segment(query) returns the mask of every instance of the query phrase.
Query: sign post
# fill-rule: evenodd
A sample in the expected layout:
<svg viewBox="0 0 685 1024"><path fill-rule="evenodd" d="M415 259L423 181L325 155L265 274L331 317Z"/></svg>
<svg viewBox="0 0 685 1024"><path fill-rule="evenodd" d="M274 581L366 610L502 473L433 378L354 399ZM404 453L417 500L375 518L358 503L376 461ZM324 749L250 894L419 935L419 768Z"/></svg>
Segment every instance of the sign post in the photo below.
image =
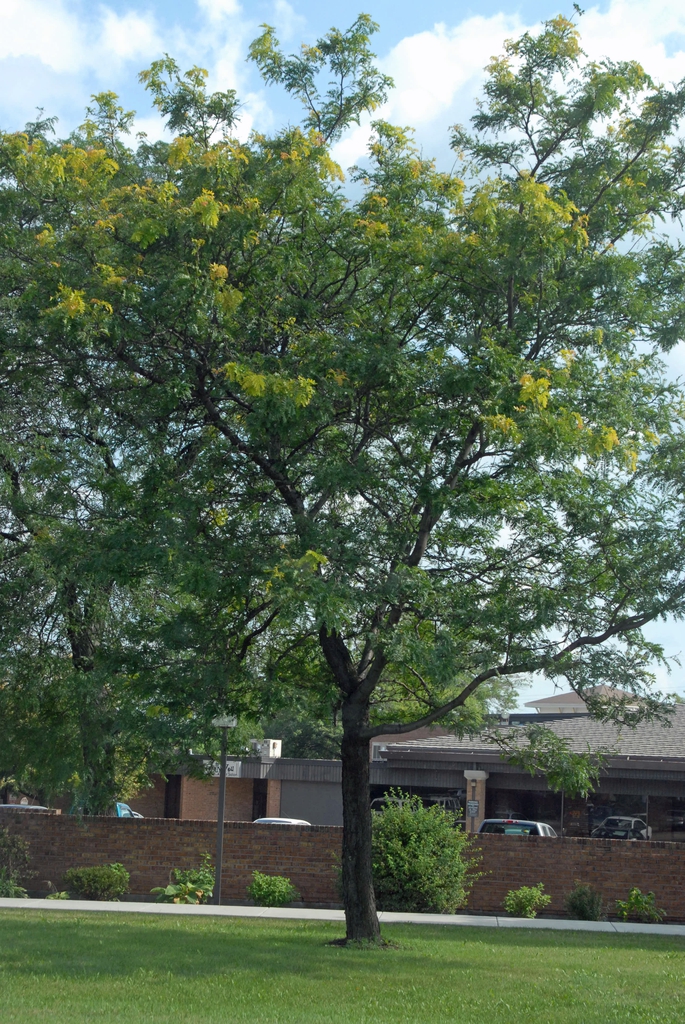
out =
<svg viewBox="0 0 685 1024"><path fill-rule="evenodd" d="M213 896L213 904L221 906L221 894L225 801L227 754L227 732L229 728L234 728L237 724L236 716L221 716L213 719L211 725L222 730L220 771L219 780L219 793L217 819L217 832L215 866L215 880Z"/></svg>

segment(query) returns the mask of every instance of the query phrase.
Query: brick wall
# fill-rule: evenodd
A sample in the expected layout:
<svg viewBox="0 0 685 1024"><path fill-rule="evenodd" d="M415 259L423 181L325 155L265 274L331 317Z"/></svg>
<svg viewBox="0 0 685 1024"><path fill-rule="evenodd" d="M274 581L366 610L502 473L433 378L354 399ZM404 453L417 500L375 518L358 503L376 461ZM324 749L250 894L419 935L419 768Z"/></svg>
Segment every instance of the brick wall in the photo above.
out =
<svg viewBox="0 0 685 1024"><path fill-rule="evenodd" d="M4 812L2 822L29 841L33 871L38 872L29 886L41 889L44 881L51 880L58 888L66 868L121 861L131 874L131 893L147 895L152 887L167 884L172 867L186 868L198 865L205 850L214 855L216 836L215 822L172 819L121 819L105 817L88 817L80 820L72 816ZM225 824L222 896L228 899L244 899L254 870L289 876L306 903L336 903L339 899L336 887L335 857L340 853L341 828L326 826L272 826L230 821Z"/></svg>
<svg viewBox="0 0 685 1024"><path fill-rule="evenodd" d="M631 886L638 886L643 892L654 891L658 905L665 908L669 921L685 921L685 844L668 842L637 842L583 838L550 839L542 837L485 835L476 837L476 845L483 852L480 868L484 875L474 886L468 907L483 912L501 912L503 900L508 890L541 882L552 899L548 912L554 916L563 916L563 900L576 880L594 885L613 909L614 899L625 899Z"/></svg>
<svg viewBox="0 0 685 1024"><path fill-rule="evenodd" d="M627 841L486 835L475 840L482 854L480 868L484 876L476 882L467 909L478 912L498 913L507 890L542 882L553 900L549 913L563 915L563 898L577 880L594 884L608 901L626 897L630 886L637 885L645 892L652 890L671 921L685 921L685 843ZM132 893L146 895L153 886L166 884L170 868L198 865L202 852L215 850L215 826L213 822L170 819L123 819L92 817L81 820L65 815L54 816L4 811L2 822L30 841L36 888L43 879L58 884L66 868L120 861L130 870ZM253 870L289 876L307 903L336 903L336 859L340 856L342 829L336 826L261 826L248 822L226 822L222 897L242 900Z"/></svg>

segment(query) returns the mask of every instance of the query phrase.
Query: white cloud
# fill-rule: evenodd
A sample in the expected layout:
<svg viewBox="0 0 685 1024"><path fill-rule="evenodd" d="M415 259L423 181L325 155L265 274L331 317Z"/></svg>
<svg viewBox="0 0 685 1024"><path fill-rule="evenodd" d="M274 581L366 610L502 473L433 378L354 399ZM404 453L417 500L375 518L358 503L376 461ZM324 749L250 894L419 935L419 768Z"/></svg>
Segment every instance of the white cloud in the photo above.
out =
<svg viewBox="0 0 685 1024"><path fill-rule="evenodd" d="M155 113L147 116L136 116L132 131L132 136L138 133L144 134L147 138L148 142L153 143L160 140L171 141L172 137L166 128L164 118L160 115Z"/></svg>
<svg viewBox="0 0 685 1024"><path fill-rule="evenodd" d="M596 7L586 12L579 22L584 50L594 59L607 56L615 60L637 59L655 79L664 82L680 79L685 73L685 5L673 0L652 0L648 3L639 0L613 0L607 11L601 11ZM669 54L672 43L675 52Z"/></svg>
<svg viewBox="0 0 685 1024"><path fill-rule="evenodd" d="M150 15L143 16L130 12L121 16L108 7L101 7L95 20L85 20L76 16L73 5L69 8L62 0L2 0L0 7L0 58L34 58L57 73L74 75L86 71L107 72L114 65L126 60L143 58L159 53L161 44L153 19Z"/></svg>
<svg viewBox="0 0 685 1024"><path fill-rule="evenodd" d="M307 23L306 18L297 14L291 5L287 0L275 0L273 7L273 19L279 39L288 40L298 33L303 32Z"/></svg>
<svg viewBox="0 0 685 1024"><path fill-rule="evenodd" d="M58 71L64 72L80 68L84 63L85 42L79 20L65 8L61 0L4 0L0 7L0 59L11 57L36 57L45 65Z"/></svg>
<svg viewBox="0 0 685 1024"><path fill-rule="evenodd" d="M103 13L101 38L100 45L108 52L123 60L149 56L160 52L162 44L151 16L143 16L130 12L120 17L111 10L106 9Z"/></svg>
<svg viewBox="0 0 685 1024"><path fill-rule="evenodd" d="M519 33L523 28L518 18L498 14L488 18L478 16L467 19L454 28L449 29L443 24L437 24L433 29L401 40L383 62L383 70L393 77L396 87L387 106L387 115L397 122L418 125L443 116L455 103L462 92L470 105L483 77L483 68L491 56L500 51L505 38Z"/></svg>
<svg viewBox="0 0 685 1024"><path fill-rule="evenodd" d="M440 133L440 144L444 145L449 125L465 120L472 112L474 100L484 78L484 67L492 56L501 51L503 40L524 30L518 17L500 13L490 17L474 16L451 28L437 23L433 29L402 39L380 63L383 71L393 78L395 86L387 102L376 115L394 123L416 127L419 131L419 141L435 141L431 137L436 131ZM368 122L360 127L354 126L335 147L333 156L344 168L364 158L370 135Z"/></svg>
<svg viewBox="0 0 685 1024"><path fill-rule="evenodd" d="M219 21L228 16L229 17L235 16L241 12L241 7L236 0L197 0L199 7L211 21Z"/></svg>
<svg viewBox="0 0 685 1024"><path fill-rule="evenodd" d="M527 29L535 33L539 26L524 24L517 15L501 12L489 17L469 17L455 26L436 24L433 29L403 38L381 62L382 69L394 78L395 88L379 115L395 123L417 127L418 141L428 145L429 152L444 148L449 125L467 122L474 110L474 101L480 92L484 76L483 68L492 56L502 52L504 40L518 35ZM677 0L612 0L607 9L591 8L579 21L583 48L592 59L638 60L655 80L666 83L685 77L685 4ZM344 167L364 157L370 130L352 127L336 148L336 158Z"/></svg>

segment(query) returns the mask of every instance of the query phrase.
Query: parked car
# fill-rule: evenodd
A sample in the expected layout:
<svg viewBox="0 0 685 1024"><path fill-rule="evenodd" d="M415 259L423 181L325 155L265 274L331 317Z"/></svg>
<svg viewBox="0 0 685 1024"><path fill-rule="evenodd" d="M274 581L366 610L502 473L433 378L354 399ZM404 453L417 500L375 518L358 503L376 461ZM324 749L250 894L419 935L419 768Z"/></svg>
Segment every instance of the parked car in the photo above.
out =
<svg viewBox="0 0 685 1024"><path fill-rule="evenodd" d="M557 837L556 831L550 826L544 823L524 820L510 819L484 819L477 832L483 833L522 835L535 835L547 837Z"/></svg>
<svg viewBox="0 0 685 1024"><path fill-rule="evenodd" d="M121 802L116 802L116 816L123 818L143 818L143 815L131 809L127 803Z"/></svg>
<svg viewBox="0 0 685 1024"><path fill-rule="evenodd" d="M591 838L601 838L625 840L643 840L647 839L642 830L625 828L608 828L599 826L591 832Z"/></svg>
<svg viewBox="0 0 685 1024"><path fill-rule="evenodd" d="M42 812L50 809L40 805L20 804L0 804L0 810L7 810L38 811Z"/></svg>
<svg viewBox="0 0 685 1024"><path fill-rule="evenodd" d="M259 824L280 825L310 825L310 822L302 819L273 817L265 817L256 819L253 823Z"/></svg>
<svg viewBox="0 0 685 1024"><path fill-rule="evenodd" d="M591 833L591 837L601 837L608 838L604 835L600 836L597 835L600 831L639 832L640 836L635 838L650 839L652 835L652 830L642 818L617 815L613 815L604 819ZM622 835L613 838L634 838Z"/></svg>

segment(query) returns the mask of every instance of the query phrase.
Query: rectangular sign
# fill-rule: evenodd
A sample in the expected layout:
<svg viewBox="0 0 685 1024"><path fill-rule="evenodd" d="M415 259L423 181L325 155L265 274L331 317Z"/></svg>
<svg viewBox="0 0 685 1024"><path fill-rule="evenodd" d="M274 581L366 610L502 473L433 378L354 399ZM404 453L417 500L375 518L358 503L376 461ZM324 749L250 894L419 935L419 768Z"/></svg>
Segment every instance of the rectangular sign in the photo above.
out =
<svg viewBox="0 0 685 1024"><path fill-rule="evenodd" d="M240 778L242 773L242 765L241 761L235 760L227 760L226 765L226 778ZM213 762L212 774L215 778L220 776L220 762Z"/></svg>
<svg viewBox="0 0 685 1024"><path fill-rule="evenodd" d="M479 816L479 800L467 800L467 817L474 818Z"/></svg>

